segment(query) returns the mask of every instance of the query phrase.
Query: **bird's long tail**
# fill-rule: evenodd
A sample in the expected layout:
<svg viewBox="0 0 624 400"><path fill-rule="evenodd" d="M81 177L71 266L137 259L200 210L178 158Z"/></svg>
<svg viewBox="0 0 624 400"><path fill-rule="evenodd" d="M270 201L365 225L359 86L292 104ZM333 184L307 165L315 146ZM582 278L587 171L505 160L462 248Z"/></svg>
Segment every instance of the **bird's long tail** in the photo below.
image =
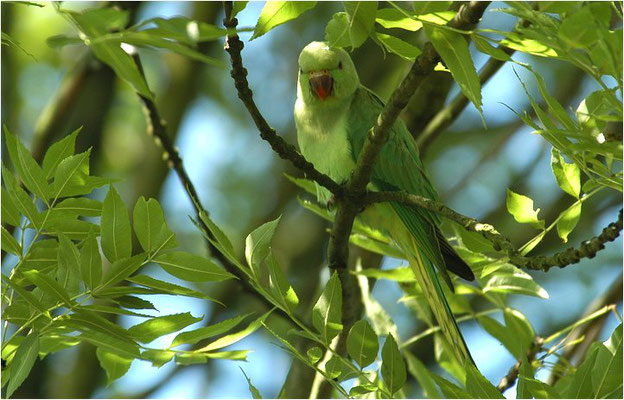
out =
<svg viewBox="0 0 624 400"><path fill-rule="evenodd" d="M451 345L458 361L463 365L468 361L474 364L465 341L460 331L447 300L443 292L440 282L432 264L421 254L413 237L408 234L399 244L405 251L411 267L415 275L417 283L419 284L444 335Z"/></svg>

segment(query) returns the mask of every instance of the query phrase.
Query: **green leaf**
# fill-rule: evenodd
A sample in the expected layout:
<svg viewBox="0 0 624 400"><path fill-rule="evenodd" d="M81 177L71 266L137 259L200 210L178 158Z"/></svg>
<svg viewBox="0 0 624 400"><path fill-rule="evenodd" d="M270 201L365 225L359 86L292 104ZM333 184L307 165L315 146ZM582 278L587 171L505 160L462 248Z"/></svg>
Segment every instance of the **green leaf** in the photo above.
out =
<svg viewBox="0 0 624 400"><path fill-rule="evenodd" d="M47 309L32 293L33 292L28 291L19 285L15 284L14 282L4 275L2 275L2 280L6 283L16 292L29 304L42 315L47 316L45 317L50 318L50 315Z"/></svg>
<svg viewBox="0 0 624 400"><path fill-rule="evenodd" d="M574 163L566 163L561 154L557 149L553 147L552 152L551 163L552 169L558 184L565 192L578 199L580 194L581 187L580 180L580 168Z"/></svg>
<svg viewBox="0 0 624 400"><path fill-rule="evenodd" d="M376 359L379 348L378 340L377 336L370 325L366 320L358 320L352 327L347 338L347 350L350 357L357 362L361 369L371 364Z"/></svg>
<svg viewBox="0 0 624 400"><path fill-rule="evenodd" d="M158 290L164 293L174 295L180 295L205 299L215 302L220 303L219 301L205 294L195 290L164 281L156 279L146 275L137 275L132 277L126 278L127 281Z"/></svg>
<svg viewBox="0 0 624 400"><path fill-rule="evenodd" d="M115 380L120 378L126 374L132 364L133 358L128 358L115 353L112 353L100 347L96 349L96 355L102 368L106 371L107 377L107 385L109 385Z"/></svg>
<svg viewBox="0 0 624 400"><path fill-rule="evenodd" d="M98 286L102 278L102 262L99 248L95 234L91 231L88 235L84 243L80 253L80 270L82 279L88 289L93 289Z"/></svg>
<svg viewBox="0 0 624 400"><path fill-rule="evenodd" d="M544 229L545 224L543 220L539 220L538 215L540 209L534 210L534 204L533 200L526 196L515 193L509 189L507 189L507 197L506 204L509 212L518 223L528 223L539 229Z"/></svg>
<svg viewBox="0 0 624 400"><path fill-rule="evenodd" d="M404 361L401 355L397 344L392 335L390 333L387 337L381 352L382 359L381 374L386 385L390 393L393 394L403 387L406 381L406 369Z"/></svg>
<svg viewBox="0 0 624 400"><path fill-rule="evenodd" d="M319 347L315 346L307 350L306 354L307 354L308 359L312 365L316 364L321 358L323 356L323 352L322 351Z"/></svg>
<svg viewBox="0 0 624 400"><path fill-rule="evenodd" d="M529 393L534 397L538 399L562 398L561 396L555 388L545 383L535 379L530 378L520 375L518 384L522 383L526 388Z"/></svg>
<svg viewBox="0 0 624 400"><path fill-rule="evenodd" d="M464 94L475 106L483 117L481 91L481 87L478 75L470 54L468 43L462 34L430 25L425 25L425 30L429 39L440 56L448 68Z"/></svg>
<svg viewBox="0 0 624 400"><path fill-rule="evenodd" d="M489 41L485 39L481 36L477 34L473 34L471 37L477 49L481 52L485 54L489 55L495 59L502 61L507 61L511 60L511 56L500 48L495 47L491 45Z"/></svg>
<svg viewBox="0 0 624 400"><path fill-rule="evenodd" d="M20 258L22 257L22 251L21 247L15 238L9 233L7 229L6 230L3 225L1 228L1 239L0 243L1 247L5 252L10 253L16 255Z"/></svg>
<svg viewBox="0 0 624 400"><path fill-rule="evenodd" d="M73 155L75 150L75 141L78 134L82 129L82 126L62 139L51 145L44 155L43 163L42 164L46 179L52 178L55 174L56 169L63 160Z"/></svg>
<svg viewBox="0 0 624 400"><path fill-rule="evenodd" d="M158 255L153 261L158 263L167 272L174 276L184 280L193 282L214 281L222 281L228 279L234 278L234 276L217 265L212 261L206 258L184 252L178 251Z"/></svg>
<svg viewBox="0 0 624 400"><path fill-rule="evenodd" d="M59 232L58 264L58 268L56 277L60 285L66 289L70 295L77 295L80 291L80 254L75 244L65 235Z"/></svg>
<svg viewBox="0 0 624 400"><path fill-rule="evenodd" d="M122 340L94 330L87 330L80 333L82 334L76 337L81 340L86 341L108 352L127 358L132 359L140 357L139 347L135 344Z"/></svg>
<svg viewBox="0 0 624 400"><path fill-rule="evenodd" d="M85 152L63 159L58 166L54 174L54 196L59 198L87 194L97 187L103 186L107 181L101 178L93 177L89 177L89 160L91 149Z"/></svg>
<svg viewBox="0 0 624 400"><path fill-rule="evenodd" d="M157 310L151 302L135 296L126 295L128 296L121 296L114 299L114 301L122 307L132 309L144 309Z"/></svg>
<svg viewBox="0 0 624 400"><path fill-rule="evenodd" d="M132 257L124 258L115 261L106 272L103 277L101 283L95 291L99 293L102 289L115 284L125 279L134 273L139 268L142 266L146 258L146 253L141 253Z"/></svg>
<svg viewBox="0 0 624 400"><path fill-rule="evenodd" d="M547 300L549 297L548 293L531 278L531 276L515 267L512 266L504 271L502 270L492 275L483 288L483 292L509 293L522 294L539 297Z"/></svg>
<svg viewBox="0 0 624 400"><path fill-rule="evenodd" d="M68 45L72 45L83 44L83 40L76 36L70 36L62 34L56 35L51 36L46 39L46 44L53 49L57 50L63 47Z"/></svg>
<svg viewBox="0 0 624 400"><path fill-rule="evenodd" d="M398 28L410 31L417 31L422 28L423 24L421 22L409 17L402 13L398 10L394 8L383 8L378 10L377 9L376 17L375 21L385 28Z"/></svg>
<svg viewBox="0 0 624 400"><path fill-rule="evenodd" d="M328 343L343 330L343 326L341 322L342 314L342 293L341 284L337 272L334 272L324 289L313 309L312 316L312 321L314 326L321 334L326 343Z"/></svg>
<svg viewBox="0 0 624 400"><path fill-rule="evenodd" d="M559 29L559 37L571 47L589 48L601 39L601 29L600 24L595 18L595 14L596 10L586 6L581 8L571 15L564 18Z"/></svg>
<svg viewBox="0 0 624 400"><path fill-rule="evenodd" d="M61 233L70 239L75 240L82 240L86 239L90 231L92 231L97 235L100 231L100 226L82 220L70 219L61 215L56 218L49 218L44 227L44 233L51 236L57 236Z"/></svg>
<svg viewBox="0 0 624 400"><path fill-rule="evenodd" d="M270 252L267 260L267 264L269 272L269 279L270 291L276 299L279 304L289 313L293 313L299 302L297 295L294 289L290 284L281 268L278 264L272 252Z"/></svg>
<svg viewBox="0 0 624 400"><path fill-rule="evenodd" d="M26 188L32 193L41 199L47 204L48 200L51 196L51 191L44 172L18 137L10 133L5 124L4 129L7 148L14 166L21 178Z"/></svg>
<svg viewBox="0 0 624 400"><path fill-rule="evenodd" d="M271 242L276 228L281 218L280 216L276 219L266 223L257 228L247 236L245 244L245 256L248 264L257 280L258 278L259 280L261 264L268 255L270 251Z"/></svg>
<svg viewBox="0 0 624 400"><path fill-rule="evenodd" d="M209 326L196 329L191 331L183 332L177 335L169 347L170 348L185 344L194 344L202 340L216 336L229 331L241 323L244 319L251 314L245 314L213 324Z"/></svg>
<svg viewBox="0 0 624 400"><path fill-rule="evenodd" d="M376 240L362 234L354 233L350 237L350 242L357 246L378 254L385 255L396 258L402 259L406 258L405 257L404 253L399 249L393 245Z"/></svg>
<svg viewBox="0 0 624 400"><path fill-rule="evenodd" d="M196 318L187 312L159 317L155 317L146 321L133 326L128 329L130 336L142 343L148 343L160 337L180 330L203 319L203 317Z"/></svg>
<svg viewBox="0 0 624 400"><path fill-rule="evenodd" d="M262 326L263 323L273 310L272 309L255 320L250 323L246 328L238 332L227 335L222 337L196 351L199 352L206 352L222 348L228 346L237 342L243 339L253 333Z"/></svg>
<svg viewBox="0 0 624 400"><path fill-rule="evenodd" d="M349 35L352 49L360 47L366 40L373 29L378 5L376 1L344 1L343 5L348 17L349 25Z"/></svg>
<svg viewBox="0 0 624 400"><path fill-rule="evenodd" d="M408 351L404 352L407 362L408 370L416 379L423 390L426 397L430 399L438 399L442 397L435 383L433 376L433 372L430 372L424 364L416 357Z"/></svg>
<svg viewBox="0 0 624 400"><path fill-rule="evenodd" d="M232 18L237 17L235 16L247 7L248 1L234 1L233 4L232 14L231 16Z"/></svg>
<svg viewBox="0 0 624 400"><path fill-rule="evenodd" d="M172 360L176 353L173 351L157 349L149 349L141 352L141 358L151 362L154 367L160 367L168 362Z"/></svg>
<svg viewBox="0 0 624 400"><path fill-rule="evenodd" d="M256 399L262 399L262 397L260 393L257 388L253 385L250 379L245 373L243 369L239 367L240 368L248 383L248 386L253 398Z"/></svg>
<svg viewBox="0 0 624 400"><path fill-rule="evenodd" d="M454 384L440 376L434 373L431 374L433 378L439 386L445 398L449 398L462 399L472 398L472 395L463 389Z"/></svg>
<svg viewBox="0 0 624 400"><path fill-rule="evenodd" d="M623 370L622 365L622 323L614 331L610 339L604 344L600 344L598 347L595 365L591 373L593 396L595 398L603 398L617 389L622 394L622 374Z"/></svg>
<svg viewBox="0 0 624 400"><path fill-rule="evenodd" d="M130 257L132 250L130 223L128 212L122 199L113 186L110 186L109 191L104 201L102 209L101 226L101 239L102 249L107 259L111 262Z"/></svg>
<svg viewBox="0 0 624 400"><path fill-rule="evenodd" d="M592 372L594 369L599 347L597 343L591 346L585 358L568 380L570 385L566 387L561 394L568 398L593 398L592 381Z"/></svg>
<svg viewBox="0 0 624 400"><path fill-rule="evenodd" d="M475 366L468 362L466 365L466 390L477 398L489 399L500 398L505 398L499 390L493 385L479 372Z"/></svg>
<svg viewBox="0 0 624 400"><path fill-rule="evenodd" d="M21 216L13 198L13 194L3 187L2 186L0 198L1 204L0 208L1 214L0 219L4 225L10 225L16 227L20 225Z"/></svg>
<svg viewBox="0 0 624 400"><path fill-rule="evenodd" d="M38 354L39 348L39 335L35 332L31 332L20 344L17 349L11 364L11 372L5 397L10 398L15 391L23 382L28 376L34 364Z"/></svg>
<svg viewBox="0 0 624 400"><path fill-rule="evenodd" d="M333 15L331 20L327 24L325 32L325 40L329 43L330 47L346 47L351 45L351 41L349 33L349 20L346 12L338 12Z"/></svg>
<svg viewBox="0 0 624 400"><path fill-rule="evenodd" d="M167 225L165 220L163 211L157 200L153 199L146 200L142 195L135 205L133 216L134 231L143 249L150 255L162 250L178 247L175 235Z"/></svg>
<svg viewBox="0 0 624 400"><path fill-rule="evenodd" d="M250 40L252 40L265 34L277 26L284 23L297 18L306 11L313 8L317 3L314 1L299 1L295 2L291 1L276 1L269 0L265 4L260 16L256 24L253 35Z"/></svg>
<svg viewBox="0 0 624 400"><path fill-rule="evenodd" d="M100 216L102 212L102 203L99 201L81 197L79 198L69 198L62 201L54 206L53 210L67 213L71 215L77 215L88 216L93 217Z"/></svg>
<svg viewBox="0 0 624 400"><path fill-rule="evenodd" d="M582 203L577 202L563 212L562 211L561 217L557 223L557 231L560 238L566 243L568 239L568 235L573 231L577 224L579 220L581 215Z"/></svg>
<svg viewBox="0 0 624 400"><path fill-rule="evenodd" d="M145 317L151 318L151 315L143 314L128 310L118 307L109 306L98 304L89 304L91 305L82 306L76 309L82 310L86 312L93 312L110 314L121 315L126 315L140 317L146 318Z"/></svg>
<svg viewBox="0 0 624 400"><path fill-rule="evenodd" d="M23 271L23 274L27 279L38 287L44 292L58 299L68 307L72 307L75 303L71 299L66 290L55 280L49 276L36 270Z"/></svg>
<svg viewBox="0 0 624 400"><path fill-rule="evenodd" d="M412 45L396 37L382 33L376 33L375 37L383 44L387 51L391 52L409 61L414 61L416 57L421 54L421 50L415 46Z"/></svg>
<svg viewBox="0 0 624 400"><path fill-rule="evenodd" d="M40 221L38 217L38 211L31 197L27 194L25 190L21 188L13 174L2 163L2 176L8 193L12 202L15 206L36 228L40 226Z"/></svg>
<svg viewBox="0 0 624 400"><path fill-rule="evenodd" d="M419 1L412 4L415 15L420 15L434 13L438 13L446 11L451 5L453 1Z"/></svg>

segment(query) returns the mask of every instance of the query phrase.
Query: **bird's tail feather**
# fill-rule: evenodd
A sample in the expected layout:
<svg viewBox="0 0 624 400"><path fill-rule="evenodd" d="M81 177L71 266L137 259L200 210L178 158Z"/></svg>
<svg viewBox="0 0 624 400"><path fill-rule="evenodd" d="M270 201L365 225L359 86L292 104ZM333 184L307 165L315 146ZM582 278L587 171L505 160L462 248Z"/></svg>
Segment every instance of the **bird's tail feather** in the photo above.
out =
<svg viewBox="0 0 624 400"><path fill-rule="evenodd" d="M422 256L413 238L409 236L406 243L399 243L406 253L411 267L415 274L417 283L419 284L445 337L450 343L455 353L457 360L463 365L468 361L474 364L465 341L460 331L447 300L442 290L440 282L433 266L426 258Z"/></svg>

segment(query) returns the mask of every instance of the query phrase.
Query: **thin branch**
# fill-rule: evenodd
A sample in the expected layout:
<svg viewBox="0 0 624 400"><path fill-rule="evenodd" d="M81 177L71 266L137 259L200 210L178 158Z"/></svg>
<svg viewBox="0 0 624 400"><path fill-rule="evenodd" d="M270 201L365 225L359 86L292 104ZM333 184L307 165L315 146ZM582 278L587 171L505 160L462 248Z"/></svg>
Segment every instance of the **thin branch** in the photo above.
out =
<svg viewBox="0 0 624 400"><path fill-rule="evenodd" d="M530 257L522 256L506 237L499 233L493 226L482 223L473 218L465 216L434 200L402 191L385 191L381 192L371 192L364 195L358 202L359 207L379 202L393 201L429 210L447 218L461 225L466 229L480 234L491 243L496 251L502 250L507 254L512 264L525 269L546 271L555 266L562 268L579 262L582 258L593 258L597 252L603 249L605 244L616 239L622 230L622 209L618 215L618 219L604 228L601 234L585 241L577 248L572 247L551 256L536 256Z"/></svg>
<svg viewBox="0 0 624 400"><path fill-rule="evenodd" d="M508 389L514 385L517 379L519 374L519 370L522 363L522 359L520 359L511 368L505 377L503 377L497 387L497 388L502 394ZM527 352L527 360L530 364L534 360L536 355L540 350L543 344L543 340L540 336L536 336L530 348Z"/></svg>

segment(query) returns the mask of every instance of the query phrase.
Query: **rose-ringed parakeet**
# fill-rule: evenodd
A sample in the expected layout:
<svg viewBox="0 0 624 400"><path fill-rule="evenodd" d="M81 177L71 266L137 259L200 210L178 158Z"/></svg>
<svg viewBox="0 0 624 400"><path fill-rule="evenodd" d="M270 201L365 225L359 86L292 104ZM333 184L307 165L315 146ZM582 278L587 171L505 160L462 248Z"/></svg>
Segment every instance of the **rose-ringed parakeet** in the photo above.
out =
<svg viewBox="0 0 624 400"><path fill-rule="evenodd" d="M306 159L318 169L340 183L346 182L350 176L368 133L384 106L382 101L371 91L360 84L358 74L348 53L341 48L332 48L325 42L312 42L304 48L299 57L299 69L296 102L294 112L300 150ZM462 364L472 359L446 299L434 267L438 268L442 277L453 291L448 269L466 280L474 280L474 274L443 237L438 227L440 220L436 214L423 209L392 202L370 205L359 216L362 222L390 236L404 252L419 284L445 337L450 343L457 358ZM415 144L404 123L398 119L392 127L388 140L383 146L373 168L369 190L401 190L437 200L438 195L428 179ZM329 191L317 184L318 201L327 202L331 195Z"/></svg>

